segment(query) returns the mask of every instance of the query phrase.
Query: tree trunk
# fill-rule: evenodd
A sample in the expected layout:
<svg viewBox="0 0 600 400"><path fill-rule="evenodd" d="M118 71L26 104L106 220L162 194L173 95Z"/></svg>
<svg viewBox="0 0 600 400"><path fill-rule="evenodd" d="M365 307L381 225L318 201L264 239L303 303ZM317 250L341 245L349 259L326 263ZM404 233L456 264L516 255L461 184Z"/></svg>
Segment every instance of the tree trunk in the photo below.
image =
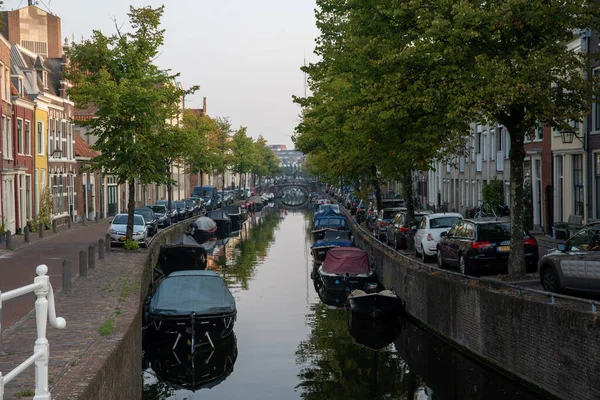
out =
<svg viewBox="0 0 600 400"><path fill-rule="evenodd" d="M134 224L133 224L135 204L135 179L130 179L128 182L128 216L126 232L126 239L130 241L133 237L133 230Z"/></svg>
<svg viewBox="0 0 600 400"><path fill-rule="evenodd" d="M171 212L172 202L172 191L171 174L169 173L170 167L167 167L167 175L168 179L167 184L167 193L168 207L169 213Z"/></svg>
<svg viewBox="0 0 600 400"><path fill-rule="evenodd" d="M525 155L524 144L525 133L520 131L515 127L507 127L510 135L511 145L509 157L510 163L510 210L511 238L510 240L511 250L508 263L508 274L510 278L521 277L527 272L525 266L524 243L524 207L523 200L525 196L524 189L524 174L523 167Z"/></svg>
<svg viewBox="0 0 600 400"><path fill-rule="evenodd" d="M415 222L414 192L413 183L413 178L412 171L408 171L404 176L403 181L403 188L405 205L407 210L407 227L409 228L407 238L407 250L414 250L414 232L411 228Z"/></svg>
<svg viewBox="0 0 600 400"><path fill-rule="evenodd" d="M381 193L381 188L379 182L377 178L377 168L373 165L371 168L371 172L373 175L372 182L373 188L375 192L375 197L378 213L383 207Z"/></svg>

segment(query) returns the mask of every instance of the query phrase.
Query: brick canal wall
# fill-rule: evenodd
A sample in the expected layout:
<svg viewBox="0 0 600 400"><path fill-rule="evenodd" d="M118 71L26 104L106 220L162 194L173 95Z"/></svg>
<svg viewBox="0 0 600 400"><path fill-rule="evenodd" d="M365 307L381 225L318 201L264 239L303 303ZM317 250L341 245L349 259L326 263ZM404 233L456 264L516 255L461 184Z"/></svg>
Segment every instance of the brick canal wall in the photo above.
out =
<svg viewBox="0 0 600 400"><path fill-rule="evenodd" d="M516 292L508 290L491 290L485 285L477 281L464 279L419 266L418 262L402 256L372 238L354 225L355 240L357 245L372 254L381 282L388 288L393 288L403 300L407 312L437 334L449 339L474 356L560 398L569 399L600 399L600 313L592 313L589 305L584 306L551 305L547 296L527 295L518 296Z"/></svg>
<svg viewBox="0 0 600 400"><path fill-rule="evenodd" d="M131 296L128 300L128 307L133 308L134 312L121 315L120 324L126 325L126 332L121 336L115 337L111 344L112 348L108 357L100 361L102 365L93 372L94 376L81 394L77 399L84 400L122 400L141 399L143 387L141 375L142 367L142 305L147 295L149 285L151 281L153 267L160 251L160 246L169 243L184 233L195 218L172 226L160 232L153 240L147 251L147 256L140 260L134 268L137 273L135 278L142 283L136 287L139 291L139 296Z"/></svg>

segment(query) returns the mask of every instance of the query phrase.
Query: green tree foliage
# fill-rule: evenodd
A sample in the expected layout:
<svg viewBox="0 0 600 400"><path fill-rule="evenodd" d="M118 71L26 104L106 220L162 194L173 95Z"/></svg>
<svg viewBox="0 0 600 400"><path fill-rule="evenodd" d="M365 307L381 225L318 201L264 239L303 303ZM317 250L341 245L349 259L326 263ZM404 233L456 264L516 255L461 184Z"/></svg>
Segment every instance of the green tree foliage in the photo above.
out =
<svg viewBox="0 0 600 400"><path fill-rule="evenodd" d="M213 155L211 152L212 143L211 142L211 135L217 128L216 121L205 115L201 115L198 113L188 109L184 110L183 125L184 136L187 142L187 149L184 155L185 163L190 173L197 173L202 170L209 170L213 164Z"/></svg>
<svg viewBox="0 0 600 400"><path fill-rule="evenodd" d="M498 206L504 203L504 184L502 180L497 179L497 177L493 177L495 178L482 188L482 197L483 201L486 205L488 207L487 212L492 212L498 214Z"/></svg>
<svg viewBox="0 0 600 400"><path fill-rule="evenodd" d="M120 184L128 183L128 210L129 214L126 237L131 240L133 231L133 212L135 205L135 180L139 179L143 183L166 181L167 169L157 168L157 161L165 156L161 147L164 143L159 137L170 129L166 126L179 116L181 100L185 93L176 84L174 75L157 67L154 62L164 41L164 32L159 26L165 7L154 8L148 7L137 8L130 7L129 20L131 32L122 32L119 28L116 33L108 36L96 29L90 38L72 46L71 53L72 66L66 75L74 84L69 93L77 107L84 108L91 105L96 106L95 118L82 123L91 129L91 134L96 135L97 140L93 148L101 153L92 160L98 168L117 177Z"/></svg>
<svg viewBox="0 0 600 400"><path fill-rule="evenodd" d="M247 186L247 182L242 182L242 175L251 172L252 168L255 164L255 160L256 156L252 138L247 135L247 127L240 127L233 135L230 142L231 160L231 164L232 172L240 174L240 178L239 183L241 187Z"/></svg>

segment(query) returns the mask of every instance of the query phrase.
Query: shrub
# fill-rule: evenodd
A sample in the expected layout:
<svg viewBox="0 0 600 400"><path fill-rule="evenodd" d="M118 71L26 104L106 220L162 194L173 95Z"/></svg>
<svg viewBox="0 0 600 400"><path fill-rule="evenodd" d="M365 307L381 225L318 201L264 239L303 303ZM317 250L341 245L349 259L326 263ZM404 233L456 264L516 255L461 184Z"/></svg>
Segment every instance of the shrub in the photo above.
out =
<svg viewBox="0 0 600 400"><path fill-rule="evenodd" d="M52 224L53 202L52 194L49 187L46 187L42 192L40 201L40 205L37 219L38 225L41 221L48 230Z"/></svg>
<svg viewBox="0 0 600 400"><path fill-rule="evenodd" d="M127 250L137 250L139 247L139 243L131 239L127 239L124 244L124 248Z"/></svg>

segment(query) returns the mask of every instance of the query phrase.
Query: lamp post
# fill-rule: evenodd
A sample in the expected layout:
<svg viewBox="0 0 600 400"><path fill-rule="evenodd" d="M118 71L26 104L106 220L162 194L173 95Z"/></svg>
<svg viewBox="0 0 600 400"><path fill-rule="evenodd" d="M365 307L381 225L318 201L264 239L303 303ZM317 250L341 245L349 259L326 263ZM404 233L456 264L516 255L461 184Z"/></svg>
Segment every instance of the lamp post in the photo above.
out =
<svg viewBox="0 0 600 400"><path fill-rule="evenodd" d="M563 144L569 144L573 143L573 139L575 138L579 140L582 144L584 144L583 140L578 136L576 131L572 129L567 129L569 130L565 130L561 131L561 139Z"/></svg>

